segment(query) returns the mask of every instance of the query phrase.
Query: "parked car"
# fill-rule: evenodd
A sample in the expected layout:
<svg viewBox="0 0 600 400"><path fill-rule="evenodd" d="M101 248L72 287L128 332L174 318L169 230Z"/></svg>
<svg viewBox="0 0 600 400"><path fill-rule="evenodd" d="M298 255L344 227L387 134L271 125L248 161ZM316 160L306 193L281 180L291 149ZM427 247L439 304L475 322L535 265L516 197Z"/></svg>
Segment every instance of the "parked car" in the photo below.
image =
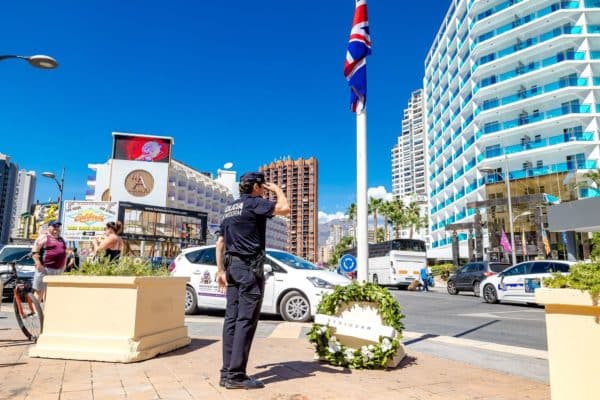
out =
<svg viewBox="0 0 600 400"><path fill-rule="evenodd" d="M265 293L261 312L271 314L279 314L285 321L303 322L308 321L316 312L317 307L323 295L331 292L336 285L347 285L351 283L349 279L339 274L319 267L299 257L284 251L268 249L265 264ZM190 281L186 287L185 310L186 314L192 314L196 312L198 307L226 309L226 302L225 295L220 293L216 281L216 274L217 270L215 245L187 248L172 262L169 268L172 276L182 276L189 277Z"/></svg>
<svg viewBox="0 0 600 400"><path fill-rule="evenodd" d="M558 260L541 260L537 261L526 261L515 265L498 274L489 277L481 283L481 290L480 294L487 303L497 303L501 301L505 301L535 304L535 298L534 293L536 289L543 286L543 279L552 275L552 273L569 273L570 267L574 262Z"/></svg>
<svg viewBox="0 0 600 400"><path fill-rule="evenodd" d="M470 262L461 267L448 278L447 287L448 294L455 295L462 291L473 291L475 296L479 296L480 292L480 285L482 281L491 276L501 272L510 266L510 264L506 263L482 261Z"/></svg>
<svg viewBox="0 0 600 400"><path fill-rule="evenodd" d="M7 282L11 275L10 268L11 268L10 263L16 260L20 260L17 265L17 273L20 278L28 278L32 279L35 272L35 263L31 256L32 245L16 245L8 244L0 249L0 279L3 283L3 291L2 296L5 297L12 298L14 288L13 284L4 285L5 282Z"/></svg>

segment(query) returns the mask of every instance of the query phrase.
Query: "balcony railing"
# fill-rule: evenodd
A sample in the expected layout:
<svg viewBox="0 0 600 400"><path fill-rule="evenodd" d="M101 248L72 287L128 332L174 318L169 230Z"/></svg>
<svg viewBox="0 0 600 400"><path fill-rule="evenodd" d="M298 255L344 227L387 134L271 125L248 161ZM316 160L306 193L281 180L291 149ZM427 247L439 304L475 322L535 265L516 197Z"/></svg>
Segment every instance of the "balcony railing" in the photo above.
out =
<svg viewBox="0 0 600 400"><path fill-rule="evenodd" d="M577 141L594 141L594 132L582 132L580 133L566 133L549 137L544 139L530 141L504 147L496 148L486 149L485 154L485 159L501 156L507 154L511 154L542 148L559 144Z"/></svg>
<svg viewBox="0 0 600 400"><path fill-rule="evenodd" d="M574 113L579 113L586 114L591 112L591 105L587 104L569 104L543 112L538 112L519 116L518 118L502 122L488 123L482 131L484 135L494 133L503 130L510 129L542 121L547 119L551 119Z"/></svg>
<svg viewBox="0 0 600 400"><path fill-rule="evenodd" d="M511 180L538 176L571 171L582 169L597 169L597 162L594 160L586 160L588 161L572 162L567 162L554 164L535 168L518 170L509 172L509 176Z"/></svg>

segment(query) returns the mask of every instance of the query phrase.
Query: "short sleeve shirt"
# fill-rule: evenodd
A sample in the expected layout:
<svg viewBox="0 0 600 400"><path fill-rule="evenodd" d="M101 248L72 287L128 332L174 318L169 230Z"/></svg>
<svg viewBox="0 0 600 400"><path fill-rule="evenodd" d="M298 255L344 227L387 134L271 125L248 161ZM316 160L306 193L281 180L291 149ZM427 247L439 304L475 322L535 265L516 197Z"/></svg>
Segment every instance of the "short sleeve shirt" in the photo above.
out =
<svg viewBox="0 0 600 400"><path fill-rule="evenodd" d="M266 231L267 219L272 217L275 206L275 202L263 198L259 196L253 196L246 194L242 194L241 197L225 207L223 218L219 231L219 233L224 237L226 249L225 250L227 254L243 257L250 257L258 255L265 250L266 242Z"/></svg>

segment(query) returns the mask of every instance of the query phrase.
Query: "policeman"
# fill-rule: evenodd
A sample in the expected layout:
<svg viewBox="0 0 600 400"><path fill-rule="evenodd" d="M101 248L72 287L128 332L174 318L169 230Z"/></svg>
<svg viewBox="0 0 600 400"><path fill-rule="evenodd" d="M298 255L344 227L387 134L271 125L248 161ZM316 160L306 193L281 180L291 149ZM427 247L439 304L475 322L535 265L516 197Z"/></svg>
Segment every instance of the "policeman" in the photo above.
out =
<svg viewBox="0 0 600 400"><path fill-rule="evenodd" d="M289 215L289 206L285 194L277 185L265 182L264 173L250 172L241 176L239 185L240 197L225 208L219 236L216 244L218 272L217 279L220 291L226 291L227 304L223 330L223 365L221 372L220 385L230 389L252 389L265 387L261 381L248 377L246 370L251 345L256 330L264 292L264 272L265 244L267 219L277 215ZM265 189L276 193L276 202L262 198Z"/></svg>

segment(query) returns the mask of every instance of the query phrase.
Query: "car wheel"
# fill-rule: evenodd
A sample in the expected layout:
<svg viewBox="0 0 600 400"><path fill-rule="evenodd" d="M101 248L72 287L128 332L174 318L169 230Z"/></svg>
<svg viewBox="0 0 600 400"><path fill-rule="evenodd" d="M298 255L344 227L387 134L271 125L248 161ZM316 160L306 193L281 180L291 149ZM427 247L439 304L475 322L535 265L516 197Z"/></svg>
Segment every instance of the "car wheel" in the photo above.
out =
<svg viewBox="0 0 600 400"><path fill-rule="evenodd" d="M197 310L197 297L194 289L190 286L186 286L185 298L184 307L185 314L188 315L195 314Z"/></svg>
<svg viewBox="0 0 600 400"><path fill-rule="evenodd" d="M480 296L480 292L481 282L477 281L475 281L473 285L473 292L475 297L479 297Z"/></svg>
<svg viewBox="0 0 600 400"><path fill-rule="evenodd" d="M456 287L456 285L454 281L451 280L447 282L447 290L450 295L456 295L460 292L459 291Z"/></svg>
<svg viewBox="0 0 600 400"><path fill-rule="evenodd" d="M496 290L493 285L489 284L484 287L483 294L484 299L486 302L491 304L498 303L498 296Z"/></svg>
<svg viewBox="0 0 600 400"><path fill-rule="evenodd" d="M372 283L377 284L379 284L378 279L378 278L377 274L374 274L372 279Z"/></svg>
<svg viewBox="0 0 600 400"><path fill-rule="evenodd" d="M283 319L290 322L307 322L310 318L310 305L308 299L301 293L295 290L287 293L281 300L279 310Z"/></svg>

